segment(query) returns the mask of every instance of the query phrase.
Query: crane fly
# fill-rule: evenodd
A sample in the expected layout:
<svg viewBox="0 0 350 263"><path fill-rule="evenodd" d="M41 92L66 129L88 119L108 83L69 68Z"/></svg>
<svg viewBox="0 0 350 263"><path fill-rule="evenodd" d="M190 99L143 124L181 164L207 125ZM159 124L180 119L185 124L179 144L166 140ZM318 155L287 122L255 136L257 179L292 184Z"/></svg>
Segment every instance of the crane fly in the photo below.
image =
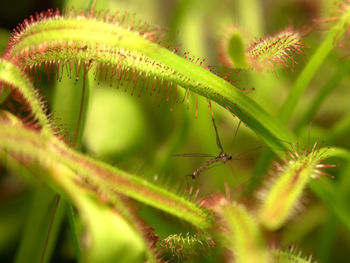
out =
<svg viewBox="0 0 350 263"><path fill-rule="evenodd" d="M220 162L224 164L229 161L232 160L232 156L229 154L225 153L225 152L222 146L218 133L214 118L212 116L212 120L215 131L216 137L216 141L217 145L220 150L220 152L218 156L214 156L209 154L191 153L187 154L176 154L173 156L186 157L210 157L211 159L204 163L191 174L189 176L193 177L192 178L192 179L196 179L200 174L202 172L206 169L210 167L212 165L216 163L220 163ZM238 126L235 134L236 136L239 126L239 124Z"/></svg>

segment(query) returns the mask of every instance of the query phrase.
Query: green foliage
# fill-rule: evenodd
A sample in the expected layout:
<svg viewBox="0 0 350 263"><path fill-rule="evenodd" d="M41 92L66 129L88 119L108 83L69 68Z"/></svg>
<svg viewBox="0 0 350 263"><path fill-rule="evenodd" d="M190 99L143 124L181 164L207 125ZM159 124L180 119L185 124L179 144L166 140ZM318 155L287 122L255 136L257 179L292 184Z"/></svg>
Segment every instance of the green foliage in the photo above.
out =
<svg viewBox="0 0 350 263"><path fill-rule="evenodd" d="M261 38L263 10L257 0L241 1L235 6L223 7L209 0L205 4L194 1L179 1L175 9L170 32L164 32L126 13L114 13L99 10L116 9L110 1L75 2L86 10L69 8L62 12L49 10L26 20L15 29L0 60L0 164L1 178L13 178L20 191L7 187L2 201L29 191L34 197L21 206L32 207L27 215L17 251L13 253L16 262L25 262L29 258L38 262L49 262L59 254L57 261L74 260L81 262L158 262L170 261L219 262L313 262L295 251L283 249L291 220L309 220L296 211L308 186L315 195L311 202L322 206L323 216L330 212L331 221L326 218L305 222L306 228L295 227L295 236L308 236L298 244L326 262L326 252L317 250L318 239L312 232L320 226L326 229L321 245L330 244L336 235L336 227L328 228L327 222L344 225L347 238L350 230L350 213L347 203L350 180L343 179L348 170L332 164L348 164L350 159L349 146L344 139L350 128L346 105L347 89L335 90L346 78L350 63L346 61L344 66L335 63L343 54L338 45L350 24L349 2L342 3L336 15L332 17L322 40L304 35L306 31L288 28L279 33ZM224 143L232 137L242 153L260 155L258 162L245 160L240 154L232 154L236 169L234 176L228 168L205 170L195 181L186 176L190 169L197 169L201 163L169 158L189 141L187 152L195 152L197 148L207 149L214 157L213 162L225 162L216 155L215 140L221 153L229 147L226 142L221 145L212 128L210 114L217 120L220 137ZM210 66L213 62L194 57L191 53L209 57L217 56L216 52L206 54L205 42L194 38L204 36L201 32L205 24L224 25L231 14L241 23L230 27L220 43L220 58L225 64L223 68ZM1 236L1 240L18 240L20 222L14 219L12 225L0 218L0 223L10 228ZM301 152L298 145L317 141L317 136L336 147L305 147ZM266 173L274 152L280 160L271 175L276 178L270 181ZM241 123L240 132L220 133L228 123ZM260 203L250 195L269 180ZM311 57L306 51L306 62L297 62L296 53L302 53L303 43L310 48ZM341 184L326 177L321 168L336 168L326 172L342 176ZM184 46L181 52L172 41L178 29ZM313 89L323 82L330 68L335 73L320 90ZM270 150L258 153L249 150L264 142ZM308 86L315 95L313 100L303 99ZM261 37L254 42L245 38L249 33ZM0 216L5 215L9 208L0 204ZM8 218L23 216L24 212L8 213ZM332 122L334 134L322 128ZM279 67L295 69L296 73L279 71ZM310 131L306 126L311 119L317 124ZM254 19L247 19L248 10L256 12ZM208 37L215 34L212 27L206 27ZM267 3L267 10L283 10ZM254 85L257 92L249 95L250 85ZM1 246L11 246L0 241L0 253L5 250ZM293 82L291 92L283 89ZM337 106L334 113L327 103ZM205 17L214 17L218 21L208 21ZM224 188L226 196L216 193ZM288 123L295 111L295 121ZM274 69L272 73L260 69ZM49 83L55 77L54 87ZM247 192L245 183L250 180ZM277 243L282 250L274 249ZM240 120L231 120L232 115Z"/></svg>

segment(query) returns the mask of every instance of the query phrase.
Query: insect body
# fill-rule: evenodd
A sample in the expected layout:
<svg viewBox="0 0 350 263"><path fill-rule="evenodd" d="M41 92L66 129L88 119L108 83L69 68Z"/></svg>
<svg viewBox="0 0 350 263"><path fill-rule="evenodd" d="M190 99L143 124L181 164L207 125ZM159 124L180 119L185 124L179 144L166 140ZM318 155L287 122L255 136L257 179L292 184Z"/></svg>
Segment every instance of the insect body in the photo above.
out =
<svg viewBox="0 0 350 263"><path fill-rule="evenodd" d="M196 177L198 177L201 172L211 165L217 162L220 162L225 163L233 158L232 157L232 156L222 151L219 155L219 156L213 158L209 160L203 164L190 175L193 178L191 179L196 179Z"/></svg>

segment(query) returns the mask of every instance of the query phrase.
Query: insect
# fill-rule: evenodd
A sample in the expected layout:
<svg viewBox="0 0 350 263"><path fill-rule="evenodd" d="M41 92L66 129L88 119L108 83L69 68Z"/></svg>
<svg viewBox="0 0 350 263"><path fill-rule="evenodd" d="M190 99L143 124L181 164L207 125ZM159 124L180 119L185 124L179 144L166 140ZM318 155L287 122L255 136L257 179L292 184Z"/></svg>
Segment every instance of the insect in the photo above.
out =
<svg viewBox="0 0 350 263"><path fill-rule="evenodd" d="M193 177L192 178L192 179L196 179L200 174L202 172L213 164L218 163L225 163L229 161L233 158L230 154L225 153L220 140L214 118L212 116L212 120L215 131L216 137L216 141L217 145L221 151L218 156L212 156L214 155L196 153L184 154L176 154L173 156L192 157L209 157L213 158L204 163L191 174L189 176ZM240 122L235 133L236 136L240 124Z"/></svg>

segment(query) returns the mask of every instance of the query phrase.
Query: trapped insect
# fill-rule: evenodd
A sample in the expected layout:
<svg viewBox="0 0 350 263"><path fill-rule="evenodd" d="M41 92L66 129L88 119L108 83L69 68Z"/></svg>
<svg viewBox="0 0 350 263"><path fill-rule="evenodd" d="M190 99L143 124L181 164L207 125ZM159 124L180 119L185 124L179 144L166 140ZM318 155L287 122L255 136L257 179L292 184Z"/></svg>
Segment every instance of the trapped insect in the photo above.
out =
<svg viewBox="0 0 350 263"><path fill-rule="evenodd" d="M186 157L209 157L213 158L204 163L191 174L189 176L193 177L192 178L192 179L196 179L200 174L202 172L213 164L218 163L220 162L225 164L227 162L233 159L232 155L225 153L225 152L222 146L218 133L214 118L212 116L212 120L215 131L216 137L216 143L220 150L220 152L218 156L214 156L209 154L191 153L187 154L176 154L173 156ZM239 122L235 135L236 135L240 124Z"/></svg>

